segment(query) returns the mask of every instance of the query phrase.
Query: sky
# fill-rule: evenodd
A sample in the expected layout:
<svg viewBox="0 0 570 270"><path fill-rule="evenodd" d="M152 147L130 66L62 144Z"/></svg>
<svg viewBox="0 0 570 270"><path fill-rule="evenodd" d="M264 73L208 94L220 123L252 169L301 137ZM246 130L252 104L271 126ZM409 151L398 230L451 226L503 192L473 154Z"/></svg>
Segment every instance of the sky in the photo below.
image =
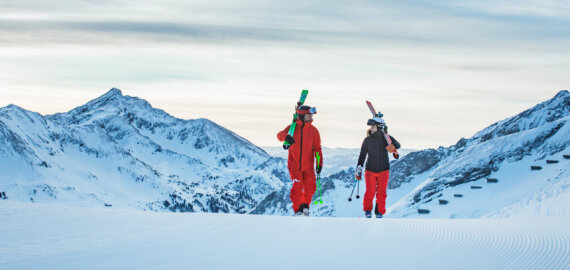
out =
<svg viewBox="0 0 570 270"><path fill-rule="evenodd" d="M384 114L390 133L407 149L422 149L453 145L462 137L470 137L490 124L520 112L554 96L558 91L570 88L570 1L564 1L304 1L184 1L180 0L138 1L0 0L0 107L12 104L44 114L68 111L117 87L126 95L137 96L181 119L207 118L233 131L260 146L279 146L275 135L290 123L294 107L302 89L310 90L306 103L317 108L314 125L320 130L323 146L359 148L367 129L366 123L370 115L364 100L370 100Z"/></svg>

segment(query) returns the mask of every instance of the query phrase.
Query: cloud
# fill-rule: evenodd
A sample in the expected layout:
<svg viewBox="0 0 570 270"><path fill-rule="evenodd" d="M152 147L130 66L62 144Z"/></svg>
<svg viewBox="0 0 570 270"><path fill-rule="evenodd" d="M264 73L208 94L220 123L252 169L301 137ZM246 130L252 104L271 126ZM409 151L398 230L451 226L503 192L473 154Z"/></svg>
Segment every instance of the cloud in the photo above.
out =
<svg viewBox="0 0 570 270"><path fill-rule="evenodd" d="M465 2L440 2L434 3L422 1L407 2L385 1L358 1L347 3L324 1L293 1L285 3L274 1L265 2L255 1L217 3L210 1L169 1L158 3L150 1L112 1L63 1L18 1L18 3L0 3L0 27L2 44L13 44L23 43L27 45L92 43L99 44L174 43L183 44L188 42L227 43L253 43L257 42L295 46L348 46L369 47L387 43L423 45L473 45L491 40L495 43L508 43L513 39L534 42L533 37L539 35L554 40L568 38L569 30L567 17L558 15L533 17L492 12L492 4L478 5ZM505 9L505 4L501 3L501 9Z"/></svg>
<svg viewBox="0 0 570 270"><path fill-rule="evenodd" d="M368 112L363 105L363 99L375 100L390 119L391 129L411 147L448 145L502 118L519 112L547 98L570 83L567 74L570 69L570 27L567 4L557 1L520 1L514 4L510 1L251 1L168 0L159 2L148 0L130 1L23 0L0 2L0 102L14 103L47 114L79 105L116 85L128 94L137 95L182 118L208 117L259 144L274 143L274 132L288 123L292 105L303 87L311 89L310 104L319 107L318 125L330 146L358 147ZM61 104L65 99L67 106L44 105L51 96ZM435 127L448 127L451 122L454 128L445 132L445 139ZM25 91L25 96L13 94Z"/></svg>
<svg viewBox="0 0 570 270"><path fill-rule="evenodd" d="M327 47L370 46L376 44L396 42L433 43L443 42L435 37L431 38L401 34L354 31L330 29L322 30L286 28L275 28L223 25L214 25L172 22L120 21L65 21L43 20L20 20L0 19L0 32L4 35L0 36L0 44L21 45L74 44L96 45L101 44L120 44L136 46L141 42L148 45L164 43L184 44L190 42L198 42L214 44L258 44L286 46L318 46Z"/></svg>

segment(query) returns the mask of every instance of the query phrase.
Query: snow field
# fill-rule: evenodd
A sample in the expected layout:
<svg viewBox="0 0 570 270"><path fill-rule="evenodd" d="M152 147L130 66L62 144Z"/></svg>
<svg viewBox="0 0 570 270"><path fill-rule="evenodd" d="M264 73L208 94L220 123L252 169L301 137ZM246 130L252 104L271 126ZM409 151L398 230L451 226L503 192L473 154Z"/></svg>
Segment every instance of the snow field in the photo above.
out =
<svg viewBox="0 0 570 270"><path fill-rule="evenodd" d="M0 264L7 269L222 269L379 269L570 269L570 233L568 217L540 219L387 219L293 217L254 215L148 212L125 209L74 207L57 204L35 204L4 201L0 205L0 214L3 218L0 224Z"/></svg>

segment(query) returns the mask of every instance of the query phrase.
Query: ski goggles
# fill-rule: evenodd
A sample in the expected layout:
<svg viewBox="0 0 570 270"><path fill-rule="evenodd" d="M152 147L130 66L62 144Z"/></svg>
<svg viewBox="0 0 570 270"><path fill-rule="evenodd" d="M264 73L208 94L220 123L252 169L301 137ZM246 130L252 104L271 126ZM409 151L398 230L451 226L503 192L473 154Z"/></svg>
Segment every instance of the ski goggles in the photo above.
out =
<svg viewBox="0 0 570 270"><path fill-rule="evenodd" d="M299 108L298 110L298 114L316 114L317 112L316 108L314 107L310 107L306 108Z"/></svg>
<svg viewBox="0 0 570 270"><path fill-rule="evenodd" d="M386 125L385 124L384 122L379 122L373 119L368 119L367 125L377 125L382 127Z"/></svg>

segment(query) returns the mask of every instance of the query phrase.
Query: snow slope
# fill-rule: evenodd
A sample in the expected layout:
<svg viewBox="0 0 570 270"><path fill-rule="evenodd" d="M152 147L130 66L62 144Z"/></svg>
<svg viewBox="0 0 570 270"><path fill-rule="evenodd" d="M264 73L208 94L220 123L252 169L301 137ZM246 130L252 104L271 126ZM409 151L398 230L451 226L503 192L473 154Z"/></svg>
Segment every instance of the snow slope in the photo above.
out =
<svg viewBox="0 0 570 270"><path fill-rule="evenodd" d="M429 199L409 207L408 203L414 200L414 196L426 185L430 183L431 179L426 180L399 201L390 206L388 210L390 216L401 217L432 218L477 218L485 216L502 217L514 216L531 217L560 216L570 216L570 200L563 200L570 195L570 160L565 160L560 156L560 162L556 164L537 163L534 156L528 156L519 161L507 162L501 165L499 169L488 176L468 183L446 188L434 194ZM541 165L544 169L536 171L530 171L530 165ZM427 209L431 211L428 215L421 215L417 213L418 209ZM486 179L497 179L498 183L488 183ZM446 200L447 204L441 205L439 200ZM430 175L430 172L417 179L425 179L426 175ZM456 193L463 197L455 197ZM474 190L473 187L481 187Z"/></svg>
<svg viewBox="0 0 570 270"><path fill-rule="evenodd" d="M570 212L570 206L567 202L560 204L561 199L545 199L546 193L562 198L567 198L570 171L570 93L564 89L551 99L537 105L519 114L496 123L484 129L468 139L462 138L454 145L448 148L430 149L411 153L393 164L389 188L396 189L404 183L415 182L416 188L389 207L389 216L406 217L476 218L488 215L509 215L508 212L522 212L521 206L525 205L535 207L537 213L568 216ZM419 213L420 209L431 211L427 215ZM537 166L533 171L532 166Z"/></svg>
<svg viewBox="0 0 570 270"><path fill-rule="evenodd" d="M570 216L570 177L567 177L559 181L553 181L540 190L528 194L519 201L515 203L490 213L485 217L502 218L522 217L525 218L539 218L553 216Z"/></svg>
<svg viewBox="0 0 570 270"><path fill-rule="evenodd" d="M199 269L549 269L570 269L570 234L568 217L544 220L532 219L394 219L316 218L200 213L147 212L106 208L71 207L58 204L37 204L0 201L0 240L0 263L3 269Z"/></svg>

